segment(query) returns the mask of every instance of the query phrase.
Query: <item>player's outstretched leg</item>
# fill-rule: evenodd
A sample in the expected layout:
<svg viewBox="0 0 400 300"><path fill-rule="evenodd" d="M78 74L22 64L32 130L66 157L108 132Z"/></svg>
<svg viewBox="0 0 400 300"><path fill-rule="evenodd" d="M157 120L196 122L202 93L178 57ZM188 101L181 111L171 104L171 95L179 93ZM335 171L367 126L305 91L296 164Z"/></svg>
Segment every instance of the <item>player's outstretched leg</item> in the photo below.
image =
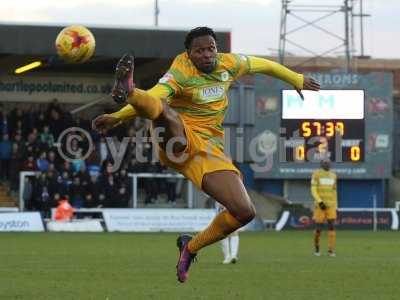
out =
<svg viewBox="0 0 400 300"><path fill-rule="evenodd" d="M156 119L163 113L163 101L160 99L143 90L136 88L133 80L134 64L134 56L126 53L119 61L116 67L115 80L111 95L115 102L122 104L128 103L132 105L140 116L152 120Z"/></svg>
<svg viewBox="0 0 400 300"><path fill-rule="evenodd" d="M126 103L129 96L134 90L135 86L133 79L134 63L134 59L133 55L125 54L119 61L117 64L115 74L115 81L114 86L112 90L111 96L115 102L121 104Z"/></svg>
<svg viewBox="0 0 400 300"><path fill-rule="evenodd" d="M188 243L193 238L189 235L187 235L183 234L178 237L177 242L177 246L179 250L180 253L177 265L176 267L177 271L177 275L178 281L182 283L186 281L188 277L188 271L191 264L197 255L189 252L188 247Z"/></svg>

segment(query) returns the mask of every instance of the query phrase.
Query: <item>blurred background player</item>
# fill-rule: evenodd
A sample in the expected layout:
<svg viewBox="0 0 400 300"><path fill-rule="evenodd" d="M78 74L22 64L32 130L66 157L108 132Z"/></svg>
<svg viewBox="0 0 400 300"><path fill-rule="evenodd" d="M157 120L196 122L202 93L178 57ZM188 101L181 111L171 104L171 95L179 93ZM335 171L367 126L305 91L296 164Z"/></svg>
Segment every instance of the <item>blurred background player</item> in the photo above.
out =
<svg viewBox="0 0 400 300"><path fill-rule="evenodd" d="M222 263L225 264L236 263L238 259L239 241L239 233L237 229L236 231L232 233L226 238L220 241L224 259ZM225 208L217 202L215 202L216 208L217 213L218 213L222 212Z"/></svg>
<svg viewBox="0 0 400 300"><path fill-rule="evenodd" d="M223 205L226 209L217 215L207 228L192 237L188 235L179 236L177 242L179 253L177 268L178 281L183 282L187 281L189 268L197 253L200 249L223 239L252 220L255 215L255 209L240 177L240 172L224 153L224 129L222 125L228 104L228 91L231 84L241 76L246 74L259 73L270 75L286 82L295 88L302 97L301 89L319 90L319 84L314 80L292 71L277 63L262 58L226 53L217 53L216 35L213 30L207 27L198 27L188 33L184 43L186 50L175 58L169 70L154 87L147 91L136 88L133 80L134 58L130 55L124 55L116 66L116 80L111 94L115 102L126 105L119 111L112 114L99 116L93 122L93 127L98 130L106 130L137 116L152 120L153 126L158 132L159 157L163 164L176 170L192 181L199 188Z"/></svg>
<svg viewBox="0 0 400 300"><path fill-rule="evenodd" d="M328 255L334 257L335 255L336 233L334 225L337 215L337 175L332 171L330 171L330 161L326 159L321 161L321 168L317 170L312 174L311 185L311 192L314 199L314 211L313 218L316 225L314 236L315 255L320 257L320 237L323 225L326 220L328 224Z"/></svg>

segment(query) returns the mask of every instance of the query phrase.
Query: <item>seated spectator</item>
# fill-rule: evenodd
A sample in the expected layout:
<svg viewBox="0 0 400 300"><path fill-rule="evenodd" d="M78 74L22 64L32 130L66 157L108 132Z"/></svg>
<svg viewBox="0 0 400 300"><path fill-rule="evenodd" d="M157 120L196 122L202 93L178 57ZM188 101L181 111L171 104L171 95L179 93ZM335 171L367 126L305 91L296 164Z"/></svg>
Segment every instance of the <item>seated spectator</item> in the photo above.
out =
<svg viewBox="0 0 400 300"><path fill-rule="evenodd" d="M54 145L55 141L53 134L50 132L49 125L45 125L43 128L43 132L41 133L40 134L40 141L43 147L47 150L51 149Z"/></svg>
<svg viewBox="0 0 400 300"><path fill-rule="evenodd" d="M19 150L18 144L14 143L13 143L12 147L12 151L10 163L9 167L11 171L10 174L10 189L13 191L18 191L19 181L19 173L21 168L22 162L22 155L20 151Z"/></svg>
<svg viewBox="0 0 400 300"><path fill-rule="evenodd" d="M74 174L75 177L79 177L80 178L80 182L83 188L86 188L90 181L90 177L89 173L86 168L86 165L84 164L82 164L78 172Z"/></svg>
<svg viewBox="0 0 400 300"><path fill-rule="evenodd" d="M114 176L110 174L105 179L105 181L103 178L102 185L105 197L105 207L115 207L115 203L114 202L116 194L117 196L118 187L114 179Z"/></svg>
<svg viewBox="0 0 400 300"><path fill-rule="evenodd" d="M100 208L107 207L106 204L106 197L104 193L100 193L99 196L98 200L99 204L98 208L99 207Z"/></svg>
<svg viewBox="0 0 400 300"><path fill-rule="evenodd" d="M91 193L89 193L85 195L84 206L86 208L94 208L98 207L99 204L98 203Z"/></svg>
<svg viewBox="0 0 400 300"><path fill-rule="evenodd" d="M43 111L40 111L37 115L35 122L35 127L39 129L40 131L44 131L43 130L46 125L49 129L48 121L46 119L45 115Z"/></svg>
<svg viewBox="0 0 400 300"><path fill-rule="evenodd" d="M57 177L57 183L55 191L57 191L61 194L64 195L68 195L69 193L70 187L72 183L72 181L67 171L65 171L61 174L62 175Z"/></svg>
<svg viewBox="0 0 400 300"><path fill-rule="evenodd" d="M49 167L49 163L47 159L47 154L44 150L40 155L38 159L36 161L37 169L42 172L47 172Z"/></svg>
<svg viewBox="0 0 400 300"><path fill-rule="evenodd" d="M111 207L122 208L127 208L129 203L130 197L126 186L122 184L118 189L118 191L116 197L114 197L113 206Z"/></svg>
<svg viewBox="0 0 400 300"><path fill-rule="evenodd" d="M10 175L9 170L10 172L10 165L12 154L12 144L10 140L9 141L9 136L6 132L6 134L3 134L2 139L0 142L0 180L8 180Z"/></svg>
<svg viewBox="0 0 400 300"><path fill-rule="evenodd" d="M24 171L37 171L37 165L32 154L29 154L29 155L25 161L22 164L21 170Z"/></svg>
<svg viewBox="0 0 400 300"><path fill-rule="evenodd" d="M116 180L117 180L119 185L122 186L122 185L126 187L128 190L131 186L131 180L128 175L127 170L127 169L122 167L117 173L116 171Z"/></svg>
<svg viewBox="0 0 400 300"><path fill-rule="evenodd" d="M88 185L86 186L85 193L87 194L91 194L94 199L94 200L97 204L99 200L99 195L103 192L103 188L101 184L99 183L98 176L92 175L90 178Z"/></svg>
<svg viewBox="0 0 400 300"><path fill-rule="evenodd" d="M13 143L17 144L21 155L25 155L23 154L27 152L26 151L25 146L26 142L23 138L21 134L17 133L14 135L13 142Z"/></svg>
<svg viewBox="0 0 400 300"><path fill-rule="evenodd" d="M69 193L72 205L76 208L82 208L84 203L84 191L81 185L79 177L74 177L71 185L70 186Z"/></svg>
<svg viewBox="0 0 400 300"><path fill-rule="evenodd" d="M49 163L49 167L52 163L53 164L55 169L59 172L61 169L61 163L59 159L57 158L56 153L52 150L51 150L48 152L47 159Z"/></svg>
<svg viewBox="0 0 400 300"><path fill-rule="evenodd" d="M63 174L63 172L67 172L69 177L72 177L74 172L73 171L71 164L69 161L64 161L61 167L61 170L60 170Z"/></svg>
<svg viewBox="0 0 400 300"><path fill-rule="evenodd" d="M34 133L30 133L28 136L25 146L27 150L28 153L32 153L35 156L37 156L40 150L40 145L37 140L37 136Z"/></svg>
<svg viewBox="0 0 400 300"><path fill-rule="evenodd" d="M6 133L11 133L9 129L8 122L8 118L4 110L3 111L3 106L0 102L0 135L2 135Z"/></svg>

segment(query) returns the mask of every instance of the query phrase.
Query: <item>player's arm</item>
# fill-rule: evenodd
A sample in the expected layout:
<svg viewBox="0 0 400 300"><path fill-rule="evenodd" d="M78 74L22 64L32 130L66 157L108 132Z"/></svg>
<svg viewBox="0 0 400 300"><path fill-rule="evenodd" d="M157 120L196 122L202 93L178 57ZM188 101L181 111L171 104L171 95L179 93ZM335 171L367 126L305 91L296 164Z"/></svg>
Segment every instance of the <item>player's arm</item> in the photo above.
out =
<svg viewBox="0 0 400 300"><path fill-rule="evenodd" d="M323 201L319 195L317 190L318 186L318 181L315 174L312 175L311 184L311 193L314 199L318 205L321 209L325 209L326 207L325 203Z"/></svg>
<svg viewBox="0 0 400 300"><path fill-rule="evenodd" d="M252 56L248 56L249 72L247 73L260 73L268 75L279 79L286 82L294 87L299 92L300 96L304 99L304 98L301 92L302 89L307 90L319 91L320 87L319 83L310 77L306 77L302 74L297 73L276 62L266 59Z"/></svg>

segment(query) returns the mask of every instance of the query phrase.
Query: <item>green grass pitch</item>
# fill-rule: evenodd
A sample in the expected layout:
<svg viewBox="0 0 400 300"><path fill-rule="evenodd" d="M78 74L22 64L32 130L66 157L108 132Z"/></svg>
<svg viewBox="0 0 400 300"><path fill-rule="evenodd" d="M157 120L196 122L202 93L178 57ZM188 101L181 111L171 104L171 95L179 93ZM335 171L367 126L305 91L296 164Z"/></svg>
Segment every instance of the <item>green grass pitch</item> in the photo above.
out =
<svg viewBox="0 0 400 300"><path fill-rule="evenodd" d="M313 257L312 252L312 231L288 231L279 233L266 231L261 233L241 233L240 238L240 259L236 265L221 265L222 255L218 244L200 251L197 263L193 264L188 282L184 284L177 283L175 272L177 249L175 245L176 234L165 233L143 234L125 234L113 233L93 234L79 233L73 234L43 233L39 234L7 233L0 234L0 299L205 299L305 299L309 300L348 299L400 299L400 240L398 232L337 231L337 258L326 256L326 231L322 232L322 257Z"/></svg>

